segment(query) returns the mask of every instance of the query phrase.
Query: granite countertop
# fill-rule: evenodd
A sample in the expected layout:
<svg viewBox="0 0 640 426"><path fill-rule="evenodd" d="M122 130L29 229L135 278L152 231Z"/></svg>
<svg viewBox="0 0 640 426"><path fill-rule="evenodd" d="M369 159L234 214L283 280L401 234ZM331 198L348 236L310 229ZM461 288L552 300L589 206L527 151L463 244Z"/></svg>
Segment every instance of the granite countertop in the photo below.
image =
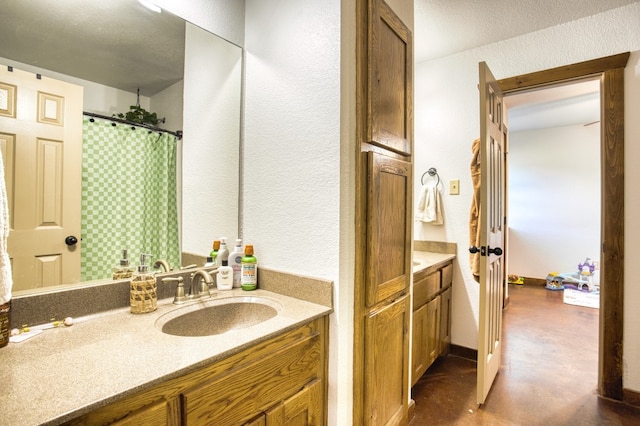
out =
<svg viewBox="0 0 640 426"><path fill-rule="evenodd" d="M0 425L22 426L46 424L55 425L144 390L169 379L180 376L222 359L276 335L331 312L331 308L260 289L250 292L235 289L231 291L219 291L209 300L188 302L184 305L174 305L171 298L158 301L158 311L145 314L131 314L128 307L99 314L74 319L74 324L45 330L40 334L20 343L11 343L0 350L0 365L4 366L0 386ZM281 306L278 315L262 323L243 329L233 330L217 336L183 337L164 334L154 323L163 314L185 306L230 297L258 297L271 299Z"/></svg>
<svg viewBox="0 0 640 426"><path fill-rule="evenodd" d="M449 253L441 253L422 251L413 251L413 273L415 273L428 268L436 268L448 262L456 257L455 254Z"/></svg>

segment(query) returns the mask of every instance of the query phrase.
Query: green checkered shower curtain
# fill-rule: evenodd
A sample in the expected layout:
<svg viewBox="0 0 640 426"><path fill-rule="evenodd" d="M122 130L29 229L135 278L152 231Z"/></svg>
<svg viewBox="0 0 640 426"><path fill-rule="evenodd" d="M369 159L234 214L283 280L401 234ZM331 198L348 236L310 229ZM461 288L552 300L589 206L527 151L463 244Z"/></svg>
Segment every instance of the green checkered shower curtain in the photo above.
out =
<svg viewBox="0 0 640 426"><path fill-rule="evenodd" d="M174 268L180 266L177 208L176 179L176 154L177 138L167 133L151 132L147 129L84 116L83 123L81 254L82 281L110 278L114 267L121 257L122 249L127 248L132 265L138 265L140 254L151 254L150 259L164 259Z"/></svg>

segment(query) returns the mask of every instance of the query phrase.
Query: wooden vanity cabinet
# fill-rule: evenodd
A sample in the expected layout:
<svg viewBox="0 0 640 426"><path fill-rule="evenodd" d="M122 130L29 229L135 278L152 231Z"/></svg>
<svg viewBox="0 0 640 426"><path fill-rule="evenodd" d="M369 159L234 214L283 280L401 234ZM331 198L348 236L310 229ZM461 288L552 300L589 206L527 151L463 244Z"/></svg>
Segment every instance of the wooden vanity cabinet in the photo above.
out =
<svg viewBox="0 0 640 426"><path fill-rule="evenodd" d="M326 425L327 375L327 317L323 317L198 370L163 383L151 389L94 411L67 423L71 425L90 425L103 424L126 425L285 425Z"/></svg>
<svg viewBox="0 0 640 426"><path fill-rule="evenodd" d="M413 295L413 317L412 342L412 368L411 387L415 384L439 356L447 354L450 346L451 312L452 262L437 269L428 268L414 274Z"/></svg>

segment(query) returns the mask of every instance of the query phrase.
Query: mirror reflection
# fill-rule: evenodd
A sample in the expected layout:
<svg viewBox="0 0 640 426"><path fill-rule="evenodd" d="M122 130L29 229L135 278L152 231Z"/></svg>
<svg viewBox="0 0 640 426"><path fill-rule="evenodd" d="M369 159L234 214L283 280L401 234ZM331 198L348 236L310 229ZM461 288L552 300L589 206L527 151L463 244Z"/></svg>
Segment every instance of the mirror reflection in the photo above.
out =
<svg viewBox="0 0 640 426"><path fill-rule="evenodd" d="M6 4L0 22L0 64L4 71L9 64L17 71L41 74L43 79L68 82L81 88L72 108L61 110L79 120L83 139L94 126L113 126L106 120L85 116L82 120L82 111L109 117L129 111L132 106L155 113L160 120L155 126L173 131L183 130L183 139L165 142L165 132L153 132L149 147L143 148L144 142L136 142L140 149L136 154L124 153L120 156L97 150L93 152L96 180L115 185L116 175L129 182L115 190L116 197L128 201L118 207L112 194L108 197L86 185L87 155L83 147L82 169L83 193L77 196L65 195L59 211L83 219L82 231L65 231L57 218L37 221L33 227L44 229L49 233L35 239L42 250L37 261L31 258L26 262L33 275L27 279L14 273L14 292L47 285L74 284L81 280L108 279L126 247L132 263L137 264L140 253L147 252L155 259L164 259L174 268L180 267L180 255L186 252L204 256L209 252L212 239L222 237L236 238L238 230L238 178L242 53L240 48L165 11L158 13L145 9L137 1L83 2L82 7L66 2L48 2L44 0L31 0ZM142 206L149 207L149 213L163 213L150 219L153 226L141 229L128 220L120 225L103 226L99 235L89 235L85 228L88 218L96 217L96 209L126 212L141 210ZM17 229L19 218L33 215L17 210L20 203L15 203L16 209L11 216L10 257L14 248L30 239ZM157 172L168 164L168 168L157 176L174 177L150 190L144 186L151 178L138 175L138 168ZM0 137L3 158L15 158L15 139ZM16 163L16 167L4 167L8 186L26 168ZM76 272L67 272L56 256L69 253ZM45 114L56 115L56 97L43 100ZM143 167L159 146L170 153ZM148 240L165 240L166 249L148 249ZM75 196L84 209L75 213L66 212ZM13 135L6 125L6 116L0 119L0 135ZM116 129L145 136L149 131L134 131L118 122ZM104 148L104 136L98 136L92 146ZM118 233L134 235L133 242L125 243ZM12 185L12 201L24 198ZM66 170L51 159L53 165L46 170ZM212 218L211 210L202 207L215 204L217 214ZM90 241L104 243L110 240L109 245L90 247ZM168 232L172 225L159 224L174 220L176 232ZM56 148L44 145L43 152L57 152ZM69 244L69 236L79 237L77 244ZM44 185L49 193L60 185ZM53 141L65 138L55 134L47 139ZM156 203L166 199L171 200L169 205ZM90 272L87 263L98 272ZM55 89L38 92L55 93Z"/></svg>

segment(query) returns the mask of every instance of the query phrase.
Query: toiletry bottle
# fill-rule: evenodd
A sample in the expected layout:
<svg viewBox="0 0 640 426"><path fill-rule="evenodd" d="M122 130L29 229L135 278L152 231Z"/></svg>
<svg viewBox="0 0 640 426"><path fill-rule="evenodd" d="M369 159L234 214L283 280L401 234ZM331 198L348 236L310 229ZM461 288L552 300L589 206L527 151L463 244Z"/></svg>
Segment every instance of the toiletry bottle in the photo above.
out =
<svg viewBox="0 0 640 426"><path fill-rule="evenodd" d="M212 257L211 256L207 256L204 266L205 267L211 267L215 266L215 262L214 262Z"/></svg>
<svg viewBox="0 0 640 426"><path fill-rule="evenodd" d="M224 237L220 239L220 248L219 248L216 260L216 265L221 266L227 266L228 264L229 251L228 251L226 243L226 237L225 239ZM224 264L222 263L225 262Z"/></svg>
<svg viewBox="0 0 640 426"><path fill-rule="evenodd" d="M148 255L141 254L140 259L140 263L130 282L130 303L131 313L145 313L157 310L157 294L156 279L153 273L149 272L149 266L146 264Z"/></svg>
<svg viewBox="0 0 640 426"><path fill-rule="evenodd" d="M230 266L226 265L226 260L224 266L219 266L216 275L216 285L218 290L233 290L233 270Z"/></svg>
<svg viewBox="0 0 640 426"><path fill-rule="evenodd" d="M122 257L117 265L113 269L112 280L118 280L127 279L131 278L135 268L131 266L128 258L127 257L127 249L122 249Z"/></svg>
<svg viewBox="0 0 640 426"><path fill-rule="evenodd" d="M257 260L254 253L253 245L247 244L244 251L244 256L241 262L241 286L243 290L255 290L257 287Z"/></svg>
<svg viewBox="0 0 640 426"><path fill-rule="evenodd" d="M212 249L209 255L212 259L213 264L215 265L217 264L216 261L219 249L220 249L220 241L218 240L214 240L212 245Z"/></svg>
<svg viewBox="0 0 640 426"><path fill-rule="evenodd" d="M233 287L237 288L241 288L241 264L244 253L244 250L242 246L242 239L236 239L234 248L233 249L229 256L229 265L233 270Z"/></svg>

